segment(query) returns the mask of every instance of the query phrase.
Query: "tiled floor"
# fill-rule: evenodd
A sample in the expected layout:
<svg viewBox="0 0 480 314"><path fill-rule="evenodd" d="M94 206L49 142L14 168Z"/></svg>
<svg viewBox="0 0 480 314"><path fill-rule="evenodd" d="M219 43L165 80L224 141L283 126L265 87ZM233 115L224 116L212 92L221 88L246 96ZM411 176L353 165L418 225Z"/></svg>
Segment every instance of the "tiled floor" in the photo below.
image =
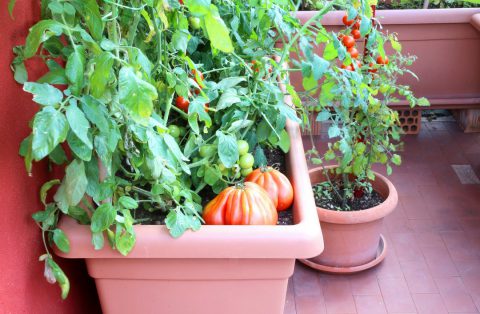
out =
<svg viewBox="0 0 480 314"><path fill-rule="evenodd" d="M399 204L395 211L385 219L383 230L389 249L386 259L375 268L358 274L338 276L316 272L297 262L295 273L289 284L285 314L358 313L374 314L379 313L480 313L480 185L462 185L452 168L451 164L470 164L480 177L480 134L463 134L454 122L431 122L423 123L420 135L404 137L405 145L402 167L395 169L391 179L399 193Z"/></svg>

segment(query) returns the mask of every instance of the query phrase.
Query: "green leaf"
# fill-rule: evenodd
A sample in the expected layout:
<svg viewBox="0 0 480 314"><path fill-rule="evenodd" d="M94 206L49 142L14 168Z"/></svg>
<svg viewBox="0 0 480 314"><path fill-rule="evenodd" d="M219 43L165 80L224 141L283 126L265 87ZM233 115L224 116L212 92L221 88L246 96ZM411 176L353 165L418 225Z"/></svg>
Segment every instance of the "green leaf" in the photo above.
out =
<svg viewBox="0 0 480 314"><path fill-rule="evenodd" d="M402 46L392 35L390 38L390 41L392 48L398 52L401 52L402 50Z"/></svg>
<svg viewBox="0 0 480 314"><path fill-rule="evenodd" d="M86 24L92 36L96 41L101 41L102 37L104 26L98 5L97 0L83 0L83 10Z"/></svg>
<svg viewBox="0 0 480 314"><path fill-rule="evenodd" d="M62 292L61 295L62 299L66 299L68 295L70 288L70 284L68 279L65 274L59 266L55 263L51 257L47 257L46 262L46 269L48 266L48 271L50 271L53 275L55 279L58 283L60 287ZM46 272L44 273L47 273L47 269Z"/></svg>
<svg viewBox="0 0 480 314"><path fill-rule="evenodd" d="M63 97L62 92L58 89L51 85L46 83L42 83L26 82L24 85L23 90L30 93L34 95L33 100L37 103L41 105L48 106L54 106L58 104L62 101Z"/></svg>
<svg viewBox="0 0 480 314"><path fill-rule="evenodd" d="M218 146L218 154L221 161L225 166L225 167L229 168L233 167L239 158L239 154L235 136L225 134L218 130L216 133L219 141Z"/></svg>
<svg viewBox="0 0 480 314"><path fill-rule="evenodd" d="M306 92L307 90L310 94L314 94L316 93L316 89L318 85L318 83L313 74L309 76L304 76L302 82L303 87Z"/></svg>
<svg viewBox="0 0 480 314"><path fill-rule="evenodd" d="M102 133L109 133L109 126L107 118L106 107L105 105L89 95L85 95L81 100L81 106L84 113L88 120L97 126Z"/></svg>
<svg viewBox="0 0 480 314"><path fill-rule="evenodd" d="M372 24L371 21L371 19L365 17L361 19L360 30L361 36L365 36L366 35L370 32Z"/></svg>
<svg viewBox="0 0 480 314"><path fill-rule="evenodd" d="M401 165L401 157L397 154L393 154L393 156L391 158L391 162L396 165L399 166Z"/></svg>
<svg viewBox="0 0 480 314"><path fill-rule="evenodd" d="M90 125L83 112L77 107L76 103L71 103L66 110L66 116L68 123L69 121L70 128L73 132L89 149L93 149L93 145L89 136L88 132Z"/></svg>
<svg viewBox="0 0 480 314"><path fill-rule="evenodd" d="M243 77L228 77L223 79L219 82L217 84L215 87L215 89L222 90L226 90L232 88L243 82L247 80Z"/></svg>
<svg viewBox="0 0 480 314"><path fill-rule="evenodd" d="M280 138L278 144L278 145L284 153L287 153L289 151L290 147L290 138L286 130L282 130L282 131L280 134Z"/></svg>
<svg viewBox="0 0 480 314"><path fill-rule="evenodd" d="M73 160L70 164L66 169L66 174L64 179L62 183L54 197L54 199L57 203L59 208L65 213L68 213L69 206L76 206L81 200L85 194L88 182L86 177L84 164L83 161Z"/></svg>
<svg viewBox="0 0 480 314"><path fill-rule="evenodd" d="M16 2L16 0L9 0L8 7L8 11L11 18L14 19L13 12L14 7Z"/></svg>
<svg viewBox="0 0 480 314"><path fill-rule="evenodd" d="M101 232L93 232L92 235L92 243L94 247L95 250L101 250L104 246L104 236L103 231L99 231Z"/></svg>
<svg viewBox="0 0 480 314"><path fill-rule="evenodd" d="M261 146L259 145L257 145L254 152L254 167L256 168L262 166L267 166L267 162L268 162L264 152Z"/></svg>
<svg viewBox="0 0 480 314"><path fill-rule="evenodd" d="M222 176L221 172L215 167L211 167L207 165L205 166L204 181L211 186L213 186Z"/></svg>
<svg viewBox="0 0 480 314"><path fill-rule="evenodd" d="M70 250L70 243L67 237L64 232L60 229L56 229L54 230L53 231L53 240L55 244L61 252L68 253Z"/></svg>
<svg viewBox="0 0 480 314"><path fill-rule="evenodd" d="M392 168L388 163L386 166L386 172L389 177L392 173Z"/></svg>
<svg viewBox="0 0 480 314"><path fill-rule="evenodd" d="M48 191L54 186L61 183L62 182L58 179L53 179L55 180L51 180L43 184L40 190L40 198L43 204L46 205L46 199Z"/></svg>
<svg viewBox="0 0 480 314"><path fill-rule="evenodd" d="M135 235L132 229L132 232L127 231L119 225L117 225L115 235L115 244L116 248L122 255L126 256L133 248L135 244Z"/></svg>
<svg viewBox="0 0 480 314"><path fill-rule="evenodd" d="M217 104L216 108L217 110L221 110L227 108L236 103L242 102L241 101L241 100L237 93L235 89L228 89L221 95Z"/></svg>
<svg viewBox="0 0 480 314"><path fill-rule="evenodd" d="M229 36L229 31L224 22L219 15L218 10L214 5L210 5L210 11L204 18L205 23L205 27L207 31L208 37L210 39L212 47L226 53L230 53L234 51L233 45L231 40Z"/></svg>
<svg viewBox="0 0 480 314"><path fill-rule="evenodd" d="M327 161L335 159L336 156L334 151L332 150L327 150L327 151L324 156L325 160Z"/></svg>
<svg viewBox="0 0 480 314"><path fill-rule="evenodd" d="M355 153L356 151L357 155L361 155L365 152L366 148L366 145L364 143L360 142L359 142L355 144Z"/></svg>
<svg viewBox="0 0 480 314"><path fill-rule="evenodd" d="M321 78L328 68L330 64L329 62L315 54L313 57L313 75L315 80L319 80Z"/></svg>
<svg viewBox="0 0 480 314"><path fill-rule="evenodd" d="M60 144L56 146L49 155L49 159L54 163L58 165L61 165L68 161L66 154L61 145Z"/></svg>
<svg viewBox="0 0 480 314"><path fill-rule="evenodd" d="M92 148L90 148L71 131L69 131L67 137L67 142L70 148L75 155L76 156L84 161L90 161L92 156Z"/></svg>
<svg viewBox="0 0 480 314"><path fill-rule="evenodd" d="M117 212L115 208L109 203L104 203L97 208L94 212L91 219L91 231L95 233L96 232L101 232L107 229L114 223Z"/></svg>
<svg viewBox="0 0 480 314"><path fill-rule="evenodd" d="M153 111L153 102L157 97L157 93L156 88L149 83L143 80L137 76L132 68L128 67L124 67L120 70L119 77L119 93L120 103L125 106L127 110L131 113L134 119L141 120L150 117Z"/></svg>
<svg viewBox="0 0 480 314"><path fill-rule="evenodd" d="M331 42L326 45L323 55L323 58L329 61L334 60L338 55L338 53L335 47L333 42Z"/></svg>
<svg viewBox="0 0 480 314"><path fill-rule="evenodd" d="M326 121L331 117L331 113L327 110L322 110L324 111L319 112L316 118L316 121L321 122Z"/></svg>
<svg viewBox="0 0 480 314"><path fill-rule="evenodd" d="M185 5L189 10L189 11L192 15L197 17L201 17L209 13L210 13L211 0L184 0Z"/></svg>
<svg viewBox="0 0 480 314"><path fill-rule="evenodd" d="M25 65L23 61L19 61L15 62L15 60L12 64L14 73L14 77L15 81L21 84L24 84L27 80L28 82L28 73L25 67Z"/></svg>
<svg viewBox="0 0 480 314"><path fill-rule="evenodd" d="M186 30L183 30L177 29L174 33L172 37L172 43L175 50L180 51L184 53L186 52L190 35Z"/></svg>
<svg viewBox="0 0 480 314"><path fill-rule="evenodd" d="M31 174L32 166L33 155L32 152L32 139L33 135L31 133L29 136L22 141L20 146L19 153L23 158L24 156L24 162L27 173Z"/></svg>
<svg viewBox="0 0 480 314"><path fill-rule="evenodd" d="M24 55L25 59L33 57L37 51L41 43L45 41L52 36L61 36L63 29L63 25L60 23L53 20L45 19L47 20L42 20L30 28L28 36L27 35L24 51Z"/></svg>
<svg viewBox="0 0 480 314"><path fill-rule="evenodd" d="M295 105L295 107L301 108L302 106L302 102L299 96L292 85L288 84L286 85L286 89L288 93L291 96L293 104Z"/></svg>
<svg viewBox="0 0 480 314"><path fill-rule="evenodd" d="M179 211L178 212L173 210L171 211L170 211L165 220L166 227L168 228L172 237L177 238L181 236L187 229L186 223L185 220L185 215Z"/></svg>
<svg viewBox="0 0 480 314"><path fill-rule="evenodd" d="M134 209L138 208L138 204L137 201L130 197L126 196L121 196L118 201L121 206L126 209Z"/></svg>
<svg viewBox="0 0 480 314"><path fill-rule="evenodd" d="M78 221L79 223L84 224L90 224L90 218L86 211L86 210L81 207L77 206L70 206L68 210L68 215Z"/></svg>
<svg viewBox="0 0 480 314"><path fill-rule="evenodd" d="M84 79L85 55L84 49L78 46L74 52L70 54L67 61L65 71L66 76L70 83L70 89L73 94L79 96L83 87Z"/></svg>
<svg viewBox="0 0 480 314"><path fill-rule="evenodd" d="M110 79L110 75L112 68L114 60L111 53L107 52L103 52L94 59L95 68L90 79L91 93L95 98L101 98L103 95L108 84Z"/></svg>
<svg viewBox="0 0 480 314"><path fill-rule="evenodd" d="M42 159L50 153L57 145L65 140L68 132L68 125L64 115L51 107L44 107L41 111L36 114L34 119L32 132L33 136L32 143L32 151L34 160L38 161Z"/></svg>

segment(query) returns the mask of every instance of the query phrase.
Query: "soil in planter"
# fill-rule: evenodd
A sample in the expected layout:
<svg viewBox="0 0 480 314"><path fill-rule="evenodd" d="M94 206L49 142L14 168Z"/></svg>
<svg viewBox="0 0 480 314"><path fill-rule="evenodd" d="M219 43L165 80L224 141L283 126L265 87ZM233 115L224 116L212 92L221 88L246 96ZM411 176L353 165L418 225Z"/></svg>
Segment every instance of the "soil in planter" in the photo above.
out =
<svg viewBox="0 0 480 314"><path fill-rule="evenodd" d="M382 203L385 199L376 191L372 191L372 193L364 192L361 197L354 197L347 201L348 211L355 211L368 209L376 206ZM319 186L320 188L320 183L313 186L315 202L317 207L333 210L340 211L346 209L342 209L342 202L341 198L334 193L330 198L320 193L315 192ZM343 190L340 190L340 194L342 194Z"/></svg>
<svg viewBox="0 0 480 314"><path fill-rule="evenodd" d="M158 225L165 224L165 219L168 213L160 210L150 211L144 208L140 207L133 213L135 218L140 224L147 225L157 224ZM266 148L264 151L268 165L273 167L283 173L286 174L285 154L280 149ZM293 225L293 214L292 207L284 211L278 212L278 220L277 225ZM217 195L212 191L211 187L207 186L201 191L200 195L202 199L202 206L204 206Z"/></svg>

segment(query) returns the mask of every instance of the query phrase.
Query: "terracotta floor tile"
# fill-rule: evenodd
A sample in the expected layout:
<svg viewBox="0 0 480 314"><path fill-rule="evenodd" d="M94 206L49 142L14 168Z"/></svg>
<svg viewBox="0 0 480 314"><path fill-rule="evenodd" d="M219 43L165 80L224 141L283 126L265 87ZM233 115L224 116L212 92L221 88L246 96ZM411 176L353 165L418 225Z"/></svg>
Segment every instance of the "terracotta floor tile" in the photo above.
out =
<svg viewBox="0 0 480 314"><path fill-rule="evenodd" d="M448 314L447 310L440 295L441 294L413 294L412 296L413 298L419 314Z"/></svg>
<svg viewBox="0 0 480 314"><path fill-rule="evenodd" d="M416 260L420 257L422 257L422 253L417 245L415 236L413 232L407 233L392 233L390 236L391 242L396 254L396 256L399 262L410 260Z"/></svg>
<svg viewBox="0 0 480 314"><path fill-rule="evenodd" d="M360 273L349 276L350 285L353 296L364 295L381 295L380 289L378 283L377 277L374 270L371 269Z"/></svg>
<svg viewBox="0 0 480 314"><path fill-rule="evenodd" d="M284 309L284 314L296 314L296 310L295 305L296 304L295 299L295 294L293 282L293 275L289 280L288 285L287 292Z"/></svg>
<svg viewBox="0 0 480 314"><path fill-rule="evenodd" d="M466 232L462 231L451 231L447 232L442 232L441 234L443 239L454 262L457 261L478 260L478 251L474 247L473 240L467 236Z"/></svg>
<svg viewBox="0 0 480 314"><path fill-rule="evenodd" d="M355 298L356 309L358 314L387 314L387 312L381 295L356 295Z"/></svg>
<svg viewBox="0 0 480 314"><path fill-rule="evenodd" d="M379 284L382 294L385 305L389 313L410 312L415 312L415 307L407 285L405 280L402 275L402 277L387 277L379 278Z"/></svg>
<svg viewBox="0 0 480 314"><path fill-rule="evenodd" d="M461 277L438 277L434 279L442 297L445 305L449 312L474 312L477 310L475 305L463 282Z"/></svg>
<svg viewBox="0 0 480 314"><path fill-rule="evenodd" d="M354 300L350 286L349 280L344 276L336 276L332 279L328 278L324 284L324 294L326 309L328 314L352 313L356 313L356 309Z"/></svg>
<svg viewBox="0 0 480 314"><path fill-rule="evenodd" d="M446 248L438 247L430 248L432 247L425 247L421 249L423 253L426 262L431 272L432 276L457 276L459 275L447 249Z"/></svg>
<svg viewBox="0 0 480 314"><path fill-rule="evenodd" d="M439 232L416 232L415 235L417 243L417 244L420 248L425 247L445 247L445 244L441 235Z"/></svg>
<svg viewBox="0 0 480 314"><path fill-rule="evenodd" d="M410 292L413 293L438 293L437 287L431 275L428 267L423 258L424 257L420 257L416 260L404 261L400 263L406 281Z"/></svg>
<svg viewBox="0 0 480 314"><path fill-rule="evenodd" d="M465 277L466 276L480 276L480 258L478 258L474 260L470 260L456 261L454 262L458 271L459 274Z"/></svg>
<svg viewBox="0 0 480 314"><path fill-rule="evenodd" d="M326 310L324 300L315 296L309 295L305 295L301 296L296 296L296 314L327 314Z"/></svg>

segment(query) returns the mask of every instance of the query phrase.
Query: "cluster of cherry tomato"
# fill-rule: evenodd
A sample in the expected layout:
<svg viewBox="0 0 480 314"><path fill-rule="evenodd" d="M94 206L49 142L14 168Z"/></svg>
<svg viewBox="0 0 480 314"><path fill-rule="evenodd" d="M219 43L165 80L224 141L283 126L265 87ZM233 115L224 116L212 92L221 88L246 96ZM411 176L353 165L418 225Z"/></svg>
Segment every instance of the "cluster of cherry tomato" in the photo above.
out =
<svg viewBox="0 0 480 314"><path fill-rule="evenodd" d="M341 68L354 72L355 68L360 68L362 65L358 59L359 53L355 46L357 40L361 38L360 26L361 20L359 16L349 21L346 13L342 19L344 25L350 29L350 35L340 34L339 38L344 46L345 46L352 59L352 63L349 65L342 65ZM375 62L379 65L388 65L389 61L388 57L382 58L382 56L378 56ZM369 73L376 73L377 69L373 62L369 62Z"/></svg>
<svg viewBox="0 0 480 314"><path fill-rule="evenodd" d="M348 16L345 14L342 20L344 25L350 28L350 35L340 34L340 39L342 43L345 47L350 55L352 59L352 63L349 65L342 65L341 68L354 72L355 68L359 68L362 66L361 62L357 59L359 55L359 52L355 46L356 40L361 38L361 34L359 29L360 27L360 19L356 18L348 21Z"/></svg>
<svg viewBox="0 0 480 314"><path fill-rule="evenodd" d="M204 76L202 72L194 69L192 72L193 77L199 88L195 88L193 92L197 95L201 92L201 87L203 84ZM188 113L188 110L190 102L188 98L184 98L183 96L178 95L175 101L177 107L187 113ZM205 108L207 109L209 104L205 104ZM198 81L197 79L197 75L199 79Z"/></svg>

